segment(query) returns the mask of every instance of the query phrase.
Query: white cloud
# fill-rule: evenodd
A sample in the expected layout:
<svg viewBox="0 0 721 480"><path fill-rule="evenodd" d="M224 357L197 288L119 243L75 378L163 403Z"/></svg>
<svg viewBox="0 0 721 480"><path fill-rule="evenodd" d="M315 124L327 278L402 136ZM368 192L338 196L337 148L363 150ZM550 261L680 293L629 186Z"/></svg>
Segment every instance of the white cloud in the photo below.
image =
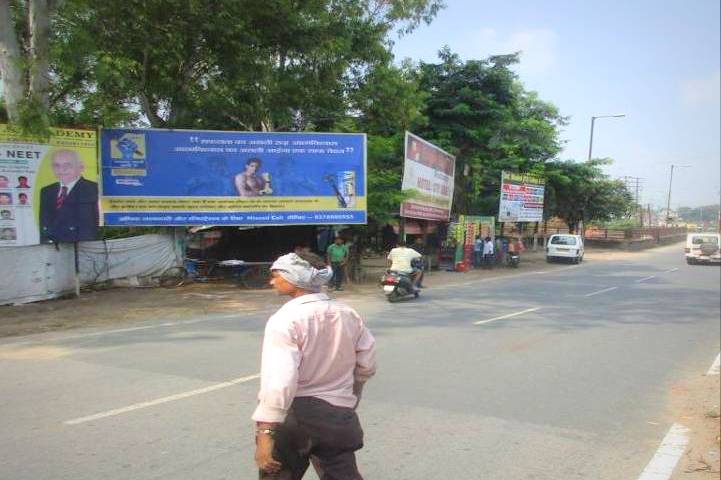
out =
<svg viewBox="0 0 721 480"><path fill-rule="evenodd" d="M682 86L682 98L685 104L689 106L696 106L707 105L714 106L720 104L721 75L721 71L716 71L709 76L704 78L698 78L686 80Z"/></svg>
<svg viewBox="0 0 721 480"><path fill-rule="evenodd" d="M547 29L536 29L517 32L513 33L506 41L502 43L501 48L507 52L521 51L521 59L520 68L524 71L538 74L546 72L552 68L556 63L557 51L557 35L554 31Z"/></svg>
<svg viewBox="0 0 721 480"><path fill-rule="evenodd" d="M458 50L462 57L469 59L481 59L491 55L507 54L520 52L520 65L516 68L522 76L529 75L542 75L554 67L557 60L558 36L553 30L542 28L516 31L505 37L500 36L494 28L482 28L473 32Z"/></svg>

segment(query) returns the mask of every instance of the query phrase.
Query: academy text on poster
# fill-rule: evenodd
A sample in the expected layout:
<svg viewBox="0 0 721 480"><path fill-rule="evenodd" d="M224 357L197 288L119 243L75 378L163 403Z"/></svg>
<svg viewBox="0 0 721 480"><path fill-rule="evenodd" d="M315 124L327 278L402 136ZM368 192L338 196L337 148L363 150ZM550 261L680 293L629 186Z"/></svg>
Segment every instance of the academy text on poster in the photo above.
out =
<svg viewBox="0 0 721 480"><path fill-rule="evenodd" d="M8 125L0 124L0 246L24 246L42 243L76 242L96 239L98 231L98 199L96 131L52 128L50 137L41 139L26 136Z"/></svg>

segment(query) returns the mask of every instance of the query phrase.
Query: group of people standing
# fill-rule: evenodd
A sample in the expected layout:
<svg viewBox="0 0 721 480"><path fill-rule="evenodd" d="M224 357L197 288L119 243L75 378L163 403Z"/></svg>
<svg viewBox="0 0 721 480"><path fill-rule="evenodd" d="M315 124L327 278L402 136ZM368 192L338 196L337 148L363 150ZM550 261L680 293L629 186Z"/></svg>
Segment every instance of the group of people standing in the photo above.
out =
<svg viewBox="0 0 721 480"><path fill-rule="evenodd" d="M523 243L519 238L514 237L507 240L503 238L497 238L495 243L489 236L482 239L480 236L476 236L474 244L474 251L473 264L475 268L492 269L496 263L503 262L508 254L516 253L519 254L525 250Z"/></svg>

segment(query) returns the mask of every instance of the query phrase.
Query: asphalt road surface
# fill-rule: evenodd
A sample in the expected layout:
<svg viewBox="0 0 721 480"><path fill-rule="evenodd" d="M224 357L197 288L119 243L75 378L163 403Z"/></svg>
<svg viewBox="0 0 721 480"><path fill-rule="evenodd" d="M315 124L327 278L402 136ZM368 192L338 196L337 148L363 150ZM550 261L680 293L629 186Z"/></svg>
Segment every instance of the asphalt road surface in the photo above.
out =
<svg viewBox="0 0 721 480"><path fill-rule="evenodd" d="M364 316L378 344L379 372L368 385L359 410L367 444L357 457L366 479L551 479L663 479L648 469L661 443L678 420L669 410L669 390L677 381L706 372L719 353L720 284L718 267L686 266L677 245L615 261L584 262L581 266L560 265L545 273L527 271L515 276L425 289L420 299L389 305L380 293L346 298ZM148 322L125 328L33 335L0 342L0 478L14 480L257 479L253 464L254 438L250 417L255 403L262 331L266 317L278 307L279 300L260 312L190 319L180 322Z"/></svg>

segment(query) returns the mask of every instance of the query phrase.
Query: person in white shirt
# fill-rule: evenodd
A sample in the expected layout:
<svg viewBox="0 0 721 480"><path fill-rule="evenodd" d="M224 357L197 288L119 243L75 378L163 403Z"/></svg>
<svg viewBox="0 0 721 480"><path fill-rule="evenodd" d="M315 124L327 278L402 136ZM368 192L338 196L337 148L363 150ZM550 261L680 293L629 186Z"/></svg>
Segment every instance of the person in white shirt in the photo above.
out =
<svg viewBox="0 0 721 480"><path fill-rule="evenodd" d="M355 410L360 400L364 384L376 371L374 339L361 318L353 309L319 291L321 286L329 281L333 271L313 254L291 253L278 258L271 267L271 285L278 294L293 297L267 321L263 342L260 387L257 407L252 417L256 424L256 446L255 461L260 470L260 479L298 480L303 477L311 461L320 478L330 480L362 480L356 464L354 452L363 447L363 432Z"/></svg>
<svg viewBox="0 0 721 480"><path fill-rule="evenodd" d="M397 247L392 249L389 253L387 258L390 270L410 275L415 288L421 283L423 276L423 270L413 266L413 261L417 259L422 259L422 255L415 250L406 246L406 242L403 240L398 240Z"/></svg>
<svg viewBox="0 0 721 480"><path fill-rule="evenodd" d="M494 260L495 256L494 245L490 237L486 237L483 246L483 258L484 268L489 269L493 268Z"/></svg>

